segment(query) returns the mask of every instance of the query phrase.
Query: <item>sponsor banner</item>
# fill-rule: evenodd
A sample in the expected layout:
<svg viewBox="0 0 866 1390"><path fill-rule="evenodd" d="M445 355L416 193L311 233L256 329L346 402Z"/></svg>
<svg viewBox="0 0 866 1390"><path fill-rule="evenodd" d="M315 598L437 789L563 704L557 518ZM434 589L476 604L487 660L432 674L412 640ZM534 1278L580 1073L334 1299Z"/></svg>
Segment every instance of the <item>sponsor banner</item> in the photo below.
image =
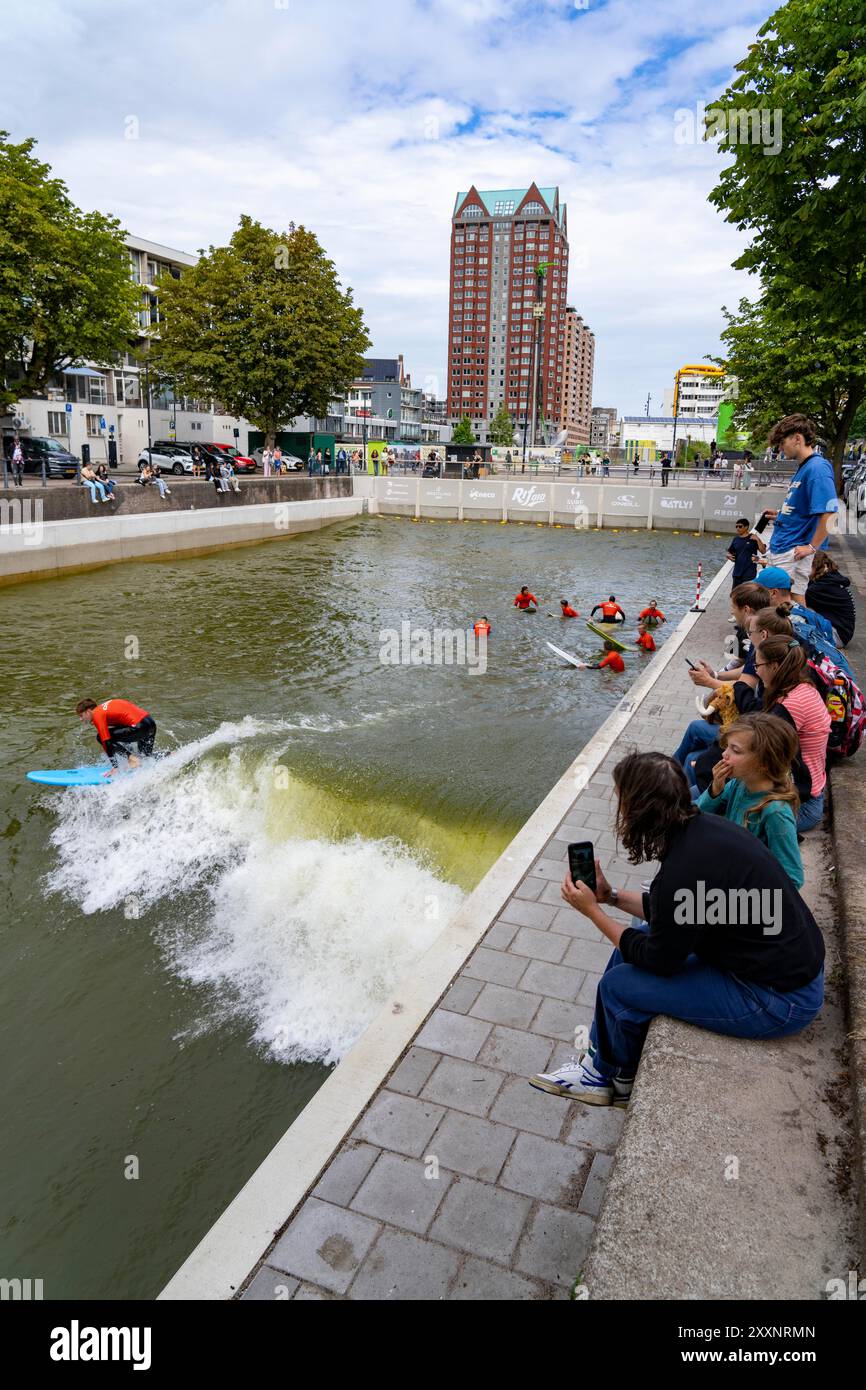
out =
<svg viewBox="0 0 866 1390"><path fill-rule="evenodd" d="M603 506L605 518L614 517L623 520L632 519L637 523L645 521L648 515L649 491L645 488L630 488L626 485L619 487L609 485L604 489Z"/></svg>
<svg viewBox="0 0 866 1390"><path fill-rule="evenodd" d="M387 513L391 512L399 514L415 514L415 494L417 482L413 477L387 476L371 480L378 500L380 509Z"/></svg>
<svg viewBox="0 0 866 1390"><path fill-rule="evenodd" d="M654 493L653 512L653 525L662 528L677 528L681 526L693 530L700 525L702 494L700 489L674 488L657 488Z"/></svg>
<svg viewBox="0 0 866 1390"><path fill-rule="evenodd" d="M580 483L570 484L560 483L553 486L553 502L555 518L558 522L569 521L587 527L593 527L597 525L598 512L601 489L598 485Z"/></svg>
<svg viewBox="0 0 866 1390"><path fill-rule="evenodd" d="M552 490L552 485L528 482L512 482L505 484L505 503L509 516L516 513L522 515L533 514L546 520L549 514Z"/></svg>
<svg viewBox="0 0 866 1390"><path fill-rule="evenodd" d="M482 479L477 481L468 480L464 482L462 501L464 512L482 511L486 513L501 513L503 502L503 496L506 484L500 481Z"/></svg>
<svg viewBox="0 0 866 1390"><path fill-rule="evenodd" d="M423 512L430 508L452 507L456 510L459 505L460 497L460 481L455 479L422 479L420 486L420 505Z"/></svg>
<svg viewBox="0 0 866 1390"><path fill-rule="evenodd" d="M779 507L779 491L744 489L737 490L708 488L705 515L705 527L709 530L717 530L726 534L734 532L736 520L744 516L753 522L764 509Z"/></svg>
<svg viewBox="0 0 866 1390"><path fill-rule="evenodd" d="M414 502L415 496L416 481L410 477L391 476L378 480L376 486L380 502Z"/></svg>

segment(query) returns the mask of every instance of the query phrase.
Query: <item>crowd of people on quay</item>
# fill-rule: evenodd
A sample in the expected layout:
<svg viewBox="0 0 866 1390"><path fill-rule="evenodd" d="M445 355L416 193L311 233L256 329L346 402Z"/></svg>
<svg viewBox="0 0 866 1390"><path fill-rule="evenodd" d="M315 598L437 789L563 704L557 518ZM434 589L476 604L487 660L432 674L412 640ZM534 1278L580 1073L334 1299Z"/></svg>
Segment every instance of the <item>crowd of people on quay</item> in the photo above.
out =
<svg viewBox="0 0 866 1390"><path fill-rule="evenodd" d="M848 579L827 551L828 534L839 510L833 468L818 450L816 425L804 415L791 415L776 424L767 446L795 469L784 503L752 523L742 517L727 556L733 562L729 651L720 667L688 659L690 677L702 700L701 717L687 722L676 750L629 752L613 770L616 834L631 863L660 866L643 892L618 889L606 879L599 859L588 873L567 872L561 890L563 901L596 926L613 948L598 989L587 1045L563 1065L529 1080L539 1090L597 1105L628 1106L649 1023L661 1013L717 1033L749 1039L778 1039L805 1029L822 1009L825 943L801 891L806 883L801 846L824 818L828 761L857 753L866 723L863 697L844 651L854 635L856 614ZM629 924L608 914L609 905L626 914Z"/></svg>

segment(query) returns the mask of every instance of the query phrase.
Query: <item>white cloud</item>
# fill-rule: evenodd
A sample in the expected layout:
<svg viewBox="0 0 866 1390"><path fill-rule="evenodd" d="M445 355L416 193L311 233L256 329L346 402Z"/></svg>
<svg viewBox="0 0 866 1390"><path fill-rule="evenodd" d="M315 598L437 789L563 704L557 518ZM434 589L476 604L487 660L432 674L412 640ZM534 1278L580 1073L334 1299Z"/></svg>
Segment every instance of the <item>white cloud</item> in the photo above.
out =
<svg viewBox="0 0 866 1390"><path fill-rule="evenodd" d="M722 167L713 147L676 143L674 111L714 99L767 12L756 0L727 0L724 9L695 7L692 0L592 0L585 11L568 0L396 0L359 5L353 0L290 0L285 9L268 0L156 0L135 15L106 0L45 0L6 16L2 123L17 139L31 134L79 203L115 212L130 231L189 251L228 239L242 211L281 229L292 219L314 228L365 311L377 354L403 353L415 380L445 376L450 215L458 188L558 183L569 210L573 259L569 298L596 331L596 401L634 412L650 390L659 401L677 366L717 350L721 303L733 304L752 284L729 268L741 241L705 200ZM125 139L130 115L138 118L138 140Z"/></svg>

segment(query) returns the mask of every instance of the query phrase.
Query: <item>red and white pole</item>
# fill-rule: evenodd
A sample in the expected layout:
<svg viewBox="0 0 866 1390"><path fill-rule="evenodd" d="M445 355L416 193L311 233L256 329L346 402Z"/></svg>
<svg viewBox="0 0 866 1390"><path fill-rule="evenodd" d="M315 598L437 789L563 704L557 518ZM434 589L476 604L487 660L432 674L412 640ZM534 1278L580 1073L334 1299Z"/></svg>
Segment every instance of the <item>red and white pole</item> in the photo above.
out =
<svg viewBox="0 0 866 1390"><path fill-rule="evenodd" d="M702 562L698 562L696 600L692 612L702 612L704 611L701 605L702 567Z"/></svg>

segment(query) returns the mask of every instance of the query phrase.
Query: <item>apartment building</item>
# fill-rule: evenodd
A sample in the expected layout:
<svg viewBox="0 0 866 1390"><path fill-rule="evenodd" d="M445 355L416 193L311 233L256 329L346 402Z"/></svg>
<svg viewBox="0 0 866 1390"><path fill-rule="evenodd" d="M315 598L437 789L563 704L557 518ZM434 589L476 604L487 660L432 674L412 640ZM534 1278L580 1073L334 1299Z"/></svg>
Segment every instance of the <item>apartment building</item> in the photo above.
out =
<svg viewBox="0 0 866 1390"><path fill-rule="evenodd" d="M523 188L458 192L452 212L448 354L448 417L454 423L468 415L479 442L489 442L489 425L504 401L517 428L529 420L530 434L536 421L558 429L564 410L563 374L565 362L568 261L567 211L557 188L532 185ZM541 327L541 352L537 355L538 323Z"/></svg>
<svg viewBox="0 0 866 1390"><path fill-rule="evenodd" d="M591 448L606 449L612 447L619 437L617 428L618 414L616 408L598 407L593 407L591 412L590 441Z"/></svg>
<svg viewBox="0 0 866 1390"><path fill-rule="evenodd" d="M567 305L565 312L565 343L562 382L562 410L560 418L560 429L565 432L564 446L571 449L578 445L589 445L591 441L592 400L595 344L594 334L574 308Z"/></svg>

